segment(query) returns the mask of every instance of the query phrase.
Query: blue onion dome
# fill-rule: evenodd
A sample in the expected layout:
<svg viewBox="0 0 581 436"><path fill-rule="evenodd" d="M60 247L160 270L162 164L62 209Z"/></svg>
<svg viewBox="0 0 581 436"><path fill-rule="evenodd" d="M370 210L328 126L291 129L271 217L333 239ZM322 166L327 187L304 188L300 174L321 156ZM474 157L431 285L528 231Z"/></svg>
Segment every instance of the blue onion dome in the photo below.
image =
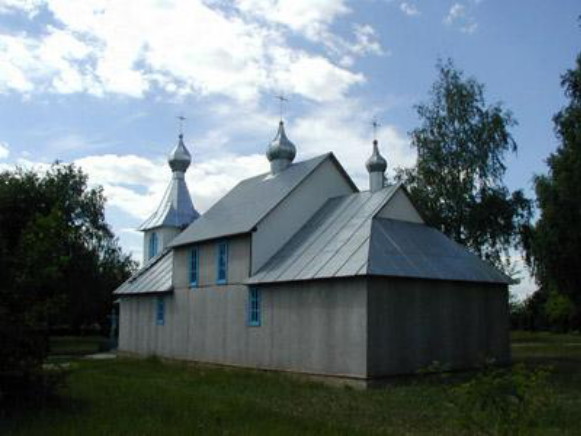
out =
<svg viewBox="0 0 581 436"><path fill-rule="evenodd" d="M276 136L269 145L267 149L266 155L269 161L280 160L284 160L289 161L289 163L293 161L296 155L296 147L287 137L284 129L284 125L283 121L280 121L278 131Z"/></svg>
<svg viewBox="0 0 581 436"><path fill-rule="evenodd" d="M183 134L180 134L178 143L170 153L168 157L168 161L170 168L174 171L185 172L190 165L191 161L191 156L189 152L185 146L183 140Z"/></svg>
<svg viewBox="0 0 581 436"><path fill-rule="evenodd" d="M366 162L366 167L369 173L375 172L379 172L384 173L387 167L387 161L383 158L379 152L378 148L378 144L377 140L373 140L373 152L370 158Z"/></svg>

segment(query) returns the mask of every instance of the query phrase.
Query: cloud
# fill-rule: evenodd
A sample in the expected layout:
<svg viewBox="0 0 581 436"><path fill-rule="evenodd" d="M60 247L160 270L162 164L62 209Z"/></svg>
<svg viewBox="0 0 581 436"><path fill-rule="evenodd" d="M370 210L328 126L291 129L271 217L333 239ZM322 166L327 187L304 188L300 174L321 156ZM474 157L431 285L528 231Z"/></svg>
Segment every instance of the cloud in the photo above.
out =
<svg viewBox="0 0 581 436"><path fill-rule="evenodd" d="M287 134L297 147L299 155L297 159L303 159L331 151L336 155L341 163L361 189L368 189L368 175L364 163L371 154L373 133L370 122L374 115L372 111L363 107L359 102L351 101L341 105L323 105L311 113L298 119L287 128ZM380 126L377 135L380 146L381 152L388 161L388 173L393 173L393 169L397 167L410 167L415 163L416 153L410 147L408 138L392 125Z"/></svg>
<svg viewBox="0 0 581 436"><path fill-rule="evenodd" d="M0 35L0 92L14 91L29 93L34 90L45 91L49 90L57 93L66 94L77 92L86 92L95 93L97 85L94 78L90 72L83 72L81 61L88 56L91 50L89 46L78 39L69 31L48 27L42 39L30 37L25 34L9 35Z"/></svg>
<svg viewBox="0 0 581 436"><path fill-rule="evenodd" d="M401 2L400 5L400 9L405 15L410 16L416 16L420 14L420 12L416 5L412 3L408 2Z"/></svg>
<svg viewBox="0 0 581 436"><path fill-rule="evenodd" d="M520 280L518 284L510 286L510 292L520 300L522 300L534 293L538 288L534 278L526 264L523 255L515 251L513 251L509 257L509 260L514 268L516 273L516 278Z"/></svg>
<svg viewBox="0 0 581 436"><path fill-rule="evenodd" d="M355 41L351 46L352 53L359 55L364 55L369 53L378 55L385 54L379 42L377 34L375 30L372 26L368 25L354 24L353 29Z"/></svg>
<svg viewBox="0 0 581 436"><path fill-rule="evenodd" d="M460 31L464 33L471 34L475 32L478 28L478 24L473 16L469 12L466 6L460 3L454 3L451 7L442 22L448 26L456 26ZM478 1L474 4L477 5Z"/></svg>
<svg viewBox="0 0 581 436"><path fill-rule="evenodd" d="M136 218L144 220L154 211L171 179L171 172L164 159L156 161L133 155L121 155L107 154L90 156L76 160L75 163L87 173L91 184L103 186L109 207L115 207ZM226 154L218 158L211 159L201 163L194 163L187 172L186 179L196 208L202 213L241 180L250 176L268 171L268 163L263 155L238 156Z"/></svg>
<svg viewBox="0 0 581 436"><path fill-rule="evenodd" d="M313 40L318 40L325 32L330 24L337 18L350 12L350 10L346 5L344 0L319 0L315 2L311 0L237 0L237 4L242 12L256 16L259 16L271 22L275 22L287 26L294 31L300 33Z"/></svg>
<svg viewBox="0 0 581 436"><path fill-rule="evenodd" d="M44 0L0 0L0 14L11 14L21 12L25 13L29 18L33 18L38 12Z"/></svg>
<svg viewBox="0 0 581 436"><path fill-rule="evenodd" d="M64 0L49 0L17 3L11 0L0 9L4 14L16 11L35 15L41 32L0 35L0 92L88 93L93 95L118 94L134 97L157 91L176 97L189 95L226 96L241 102L254 100L262 94L281 89L317 101L344 97L352 87L363 80L362 75L348 70L352 63L340 62L347 56L352 58L370 54L381 54L381 48L376 34L370 26L356 25L353 31L354 41L349 41L330 31L334 21L350 12L343 0L240 0L232 4L195 0L149 0L114 2L103 0L86 0L75 2ZM299 34L325 48L327 55L321 55L317 47L309 47L291 41L288 32ZM328 91L327 83L334 85L336 90ZM48 25L45 17L52 17Z"/></svg>
<svg viewBox="0 0 581 436"><path fill-rule="evenodd" d="M5 142L0 141L0 159L6 159L9 155L10 153L9 148L7 143Z"/></svg>

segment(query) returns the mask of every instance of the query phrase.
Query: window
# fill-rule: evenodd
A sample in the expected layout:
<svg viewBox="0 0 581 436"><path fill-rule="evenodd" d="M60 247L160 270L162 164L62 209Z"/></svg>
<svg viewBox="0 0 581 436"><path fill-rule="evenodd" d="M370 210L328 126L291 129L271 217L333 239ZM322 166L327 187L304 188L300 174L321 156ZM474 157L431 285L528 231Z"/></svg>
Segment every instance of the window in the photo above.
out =
<svg viewBox="0 0 581 436"><path fill-rule="evenodd" d="M248 326L261 326L261 294L260 290L256 287L249 287L248 310Z"/></svg>
<svg viewBox="0 0 581 436"><path fill-rule="evenodd" d="M225 284L227 280L228 256L228 246L227 242L220 242L217 246L217 267L216 284Z"/></svg>
<svg viewBox="0 0 581 436"><path fill-rule="evenodd" d="M163 297L158 297L157 299L156 312L156 324L159 325L164 325L165 323L165 301Z"/></svg>
<svg viewBox="0 0 581 436"><path fill-rule="evenodd" d="M194 287L198 286L199 274L199 251L197 247L191 249L190 254L189 273L189 277L190 287Z"/></svg>
<svg viewBox="0 0 581 436"><path fill-rule="evenodd" d="M149 240L148 255L148 259L150 259L156 255L158 250L158 238L157 234L154 232L150 234Z"/></svg>

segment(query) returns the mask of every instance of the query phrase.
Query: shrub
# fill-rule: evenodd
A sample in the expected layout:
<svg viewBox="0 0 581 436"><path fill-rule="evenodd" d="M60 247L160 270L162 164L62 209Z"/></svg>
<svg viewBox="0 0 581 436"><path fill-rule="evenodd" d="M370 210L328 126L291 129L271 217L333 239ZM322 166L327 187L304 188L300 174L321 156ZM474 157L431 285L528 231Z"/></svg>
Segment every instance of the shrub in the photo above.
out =
<svg viewBox="0 0 581 436"><path fill-rule="evenodd" d="M498 368L488 365L468 381L448 389L449 406L455 422L471 434L500 435L522 435L527 434L540 423L538 418L546 415L547 409L551 408L551 393L548 383L550 372L549 368L529 369L520 364L508 369Z"/></svg>

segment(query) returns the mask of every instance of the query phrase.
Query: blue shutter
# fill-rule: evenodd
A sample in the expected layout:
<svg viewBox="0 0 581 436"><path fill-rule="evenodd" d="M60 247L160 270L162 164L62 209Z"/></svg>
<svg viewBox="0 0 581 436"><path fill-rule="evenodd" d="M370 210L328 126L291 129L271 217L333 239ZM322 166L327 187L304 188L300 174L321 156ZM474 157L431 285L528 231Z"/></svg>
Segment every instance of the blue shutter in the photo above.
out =
<svg viewBox="0 0 581 436"><path fill-rule="evenodd" d="M197 247L191 249L190 254L189 275L190 287L197 287L199 278L199 251Z"/></svg>
<svg viewBox="0 0 581 436"><path fill-rule="evenodd" d="M164 325L165 323L165 301L163 297L158 297L157 299L156 312L156 324L159 325Z"/></svg>
<svg viewBox="0 0 581 436"><path fill-rule="evenodd" d="M217 260L216 283L219 284L225 284L227 281L228 257L228 242L220 242L217 246Z"/></svg>
<svg viewBox="0 0 581 436"><path fill-rule="evenodd" d="M249 290L248 307L247 305L248 315L247 317L249 326L261 326L261 292L259 288L255 287L250 287Z"/></svg>

